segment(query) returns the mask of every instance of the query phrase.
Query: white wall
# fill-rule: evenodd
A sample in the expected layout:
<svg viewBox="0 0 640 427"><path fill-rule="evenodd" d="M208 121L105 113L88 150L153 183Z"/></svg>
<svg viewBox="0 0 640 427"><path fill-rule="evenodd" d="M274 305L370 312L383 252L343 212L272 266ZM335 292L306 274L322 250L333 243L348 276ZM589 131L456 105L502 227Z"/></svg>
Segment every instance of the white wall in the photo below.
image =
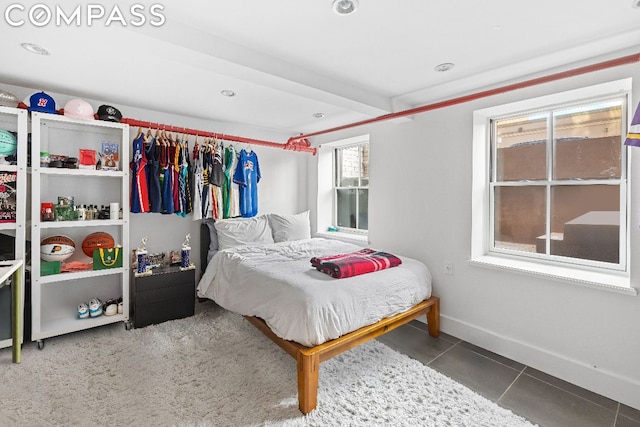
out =
<svg viewBox="0 0 640 427"><path fill-rule="evenodd" d="M442 330L470 342L639 409L640 403L640 298L506 271L488 269L468 264L471 242L472 114L474 110L627 77L634 77L633 110L640 99L640 65L628 65L490 97L417 115L411 121L383 122L316 137L312 141L314 145L369 133L371 148L370 154L369 237L371 246L413 257L425 262L433 273L434 293L441 297ZM634 255L640 250L639 210L640 197L636 196L640 183L640 149L632 148L630 152L635 168L632 172L631 265L632 285L640 287L640 258ZM315 208L317 179L309 178L308 204ZM444 261L453 262L453 276L444 275ZM317 173L316 158L309 160L310 176Z"/></svg>
<svg viewBox="0 0 640 427"><path fill-rule="evenodd" d="M250 146L258 155L262 178L258 185L259 193L259 213L276 212L286 214L299 212L306 209L305 193L307 189L306 157L312 157L310 153L287 151L254 144ZM199 249L200 220L194 222L191 214L184 218L176 215L164 215L156 213L130 214L130 243L132 249L136 248L144 235L149 237L148 248L150 252L167 252L173 249L179 249L187 233L191 233L192 251L191 257L200 272ZM291 135L277 132L258 129L234 123L218 122L155 111L145 110L129 106L112 103L108 100L96 100L83 98L93 106L95 111L102 104L113 105L121 111L124 117L176 126L265 140L284 144ZM0 83L0 88L9 91L28 103L28 99L33 93L43 90L52 96L56 102L56 108L60 109L71 99L78 97L72 94L62 94L49 91L45 88L27 88ZM138 128L130 127L131 141L135 136ZM238 149L247 148L247 144L235 144ZM194 138L189 139L191 149L193 148ZM158 108L164 107L159 97Z"/></svg>

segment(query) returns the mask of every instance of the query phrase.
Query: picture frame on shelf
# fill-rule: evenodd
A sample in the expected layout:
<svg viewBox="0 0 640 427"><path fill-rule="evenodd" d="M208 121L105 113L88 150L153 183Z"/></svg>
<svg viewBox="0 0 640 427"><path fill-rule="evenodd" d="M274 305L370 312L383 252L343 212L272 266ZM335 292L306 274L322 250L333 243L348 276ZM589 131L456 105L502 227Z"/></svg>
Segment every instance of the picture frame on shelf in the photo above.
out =
<svg viewBox="0 0 640 427"><path fill-rule="evenodd" d="M0 172L0 223L16 223L16 208L17 172Z"/></svg>
<svg viewBox="0 0 640 427"><path fill-rule="evenodd" d="M101 170L119 171L119 147L117 143L109 142L102 142L101 150L100 154L101 160Z"/></svg>

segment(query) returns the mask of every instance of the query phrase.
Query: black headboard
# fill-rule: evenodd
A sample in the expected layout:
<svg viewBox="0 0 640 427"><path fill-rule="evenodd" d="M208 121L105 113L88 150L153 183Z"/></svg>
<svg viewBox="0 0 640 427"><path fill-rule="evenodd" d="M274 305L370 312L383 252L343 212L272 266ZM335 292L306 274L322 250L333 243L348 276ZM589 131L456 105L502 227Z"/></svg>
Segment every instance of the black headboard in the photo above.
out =
<svg viewBox="0 0 640 427"><path fill-rule="evenodd" d="M209 226L204 220L200 226L200 257L201 275L205 271L207 264L207 260L210 243L210 235Z"/></svg>

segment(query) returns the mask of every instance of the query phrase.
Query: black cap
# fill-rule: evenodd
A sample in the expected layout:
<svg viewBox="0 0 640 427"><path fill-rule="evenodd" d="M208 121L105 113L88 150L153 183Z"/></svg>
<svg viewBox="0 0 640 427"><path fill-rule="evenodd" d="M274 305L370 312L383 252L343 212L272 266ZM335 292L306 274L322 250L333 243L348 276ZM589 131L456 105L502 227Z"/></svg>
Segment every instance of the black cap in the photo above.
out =
<svg viewBox="0 0 640 427"><path fill-rule="evenodd" d="M116 122L120 122L122 118L121 112L116 108L109 105L101 105L97 111L97 115L99 120Z"/></svg>

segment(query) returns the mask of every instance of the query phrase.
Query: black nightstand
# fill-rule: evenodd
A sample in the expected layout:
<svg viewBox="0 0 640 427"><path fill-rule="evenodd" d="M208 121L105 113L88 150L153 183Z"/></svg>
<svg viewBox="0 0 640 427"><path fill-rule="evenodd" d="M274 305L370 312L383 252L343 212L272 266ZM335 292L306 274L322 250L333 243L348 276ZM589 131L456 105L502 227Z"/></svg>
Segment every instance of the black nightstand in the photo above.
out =
<svg viewBox="0 0 640 427"><path fill-rule="evenodd" d="M154 269L152 275L136 277L133 271L130 288L131 292L130 318L134 327L138 328L170 320L183 318L194 315L195 297L195 269L181 271L179 267L166 267Z"/></svg>

